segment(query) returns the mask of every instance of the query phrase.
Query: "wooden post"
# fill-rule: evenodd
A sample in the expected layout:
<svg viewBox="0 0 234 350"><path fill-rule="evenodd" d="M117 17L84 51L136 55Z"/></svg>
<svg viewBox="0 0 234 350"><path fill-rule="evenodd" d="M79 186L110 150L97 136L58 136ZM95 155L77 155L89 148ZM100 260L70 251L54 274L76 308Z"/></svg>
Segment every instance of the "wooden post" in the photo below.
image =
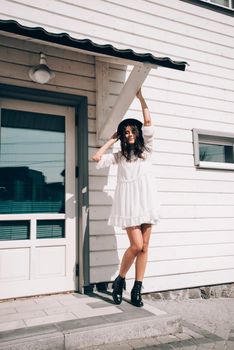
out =
<svg viewBox="0 0 234 350"><path fill-rule="evenodd" d="M109 109L108 103L109 89L109 63L104 62L100 62L96 59L96 128L97 142L99 145L99 138L100 130L102 129L108 115Z"/></svg>

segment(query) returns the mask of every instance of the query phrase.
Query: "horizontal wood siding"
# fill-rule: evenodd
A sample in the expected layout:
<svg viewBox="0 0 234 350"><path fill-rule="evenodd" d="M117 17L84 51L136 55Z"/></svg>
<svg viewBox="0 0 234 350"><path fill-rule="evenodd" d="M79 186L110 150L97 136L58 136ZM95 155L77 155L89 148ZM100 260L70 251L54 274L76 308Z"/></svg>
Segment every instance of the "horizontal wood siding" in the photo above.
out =
<svg viewBox="0 0 234 350"><path fill-rule="evenodd" d="M143 91L150 109L156 130L154 149L154 166L161 203L161 220L153 229L149 258L144 285L144 292L190 287L201 285L233 282L234 262L234 171L214 170L197 170L194 166L192 135L192 128L226 132L234 132L234 104L233 100L234 60L234 35L233 18L210 10L177 0L166 2L162 0L107 0L67 0L62 2L55 0L42 0L37 3L32 0L17 1L1 0L0 17L4 19L15 19L23 24L31 26L39 25L52 32L67 32L72 36L79 38L89 38L98 43L105 44L110 43L119 48L131 48L138 52L150 52L158 56L168 56L176 60L186 60L190 64L185 72L161 68L153 69L144 84ZM96 171L94 164L90 160L89 164L90 184L90 274L92 283L112 280L117 273L122 255L128 244L126 233L121 230L107 226L116 180L116 167ZM88 95L89 109L89 157L96 151L95 67L93 57L45 46L42 51L48 55L48 64L56 73L56 78L47 85L45 89ZM36 44L26 43L23 47L18 40L2 38L1 42L0 61L0 82L36 87L27 77L28 67L38 62L38 48ZM124 82L130 73L130 67L110 65L110 107L114 104ZM141 116L139 104L135 99L130 107L127 116ZM133 267L129 273L128 289L130 288L134 277Z"/></svg>

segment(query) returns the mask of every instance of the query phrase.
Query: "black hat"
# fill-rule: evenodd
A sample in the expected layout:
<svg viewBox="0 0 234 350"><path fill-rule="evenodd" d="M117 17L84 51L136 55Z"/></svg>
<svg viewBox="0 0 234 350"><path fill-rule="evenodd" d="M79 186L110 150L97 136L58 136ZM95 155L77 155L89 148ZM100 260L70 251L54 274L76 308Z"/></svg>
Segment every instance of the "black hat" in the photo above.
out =
<svg viewBox="0 0 234 350"><path fill-rule="evenodd" d="M118 126L117 130L117 134L119 137L122 133L123 129L127 126L132 125L136 125L139 130L141 130L143 123L138 120L133 118L130 118L122 120Z"/></svg>

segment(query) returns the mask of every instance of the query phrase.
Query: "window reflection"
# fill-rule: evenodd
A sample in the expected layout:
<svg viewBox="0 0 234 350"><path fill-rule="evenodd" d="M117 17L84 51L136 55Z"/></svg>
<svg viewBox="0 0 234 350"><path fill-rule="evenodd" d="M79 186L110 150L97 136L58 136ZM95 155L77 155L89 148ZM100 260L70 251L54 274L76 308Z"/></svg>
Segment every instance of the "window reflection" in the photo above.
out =
<svg viewBox="0 0 234 350"><path fill-rule="evenodd" d="M229 7L229 0L211 0L211 2L222 6Z"/></svg>
<svg viewBox="0 0 234 350"><path fill-rule="evenodd" d="M64 153L65 147L65 117L4 109L3 109L1 113L0 148L0 213L43 213L47 212L56 213L64 213L64 195L65 157Z"/></svg>
<svg viewBox="0 0 234 350"><path fill-rule="evenodd" d="M203 161L215 162L230 163L234 163L234 153L233 146L227 145L220 145L212 144L200 143L199 146L200 156L200 160Z"/></svg>

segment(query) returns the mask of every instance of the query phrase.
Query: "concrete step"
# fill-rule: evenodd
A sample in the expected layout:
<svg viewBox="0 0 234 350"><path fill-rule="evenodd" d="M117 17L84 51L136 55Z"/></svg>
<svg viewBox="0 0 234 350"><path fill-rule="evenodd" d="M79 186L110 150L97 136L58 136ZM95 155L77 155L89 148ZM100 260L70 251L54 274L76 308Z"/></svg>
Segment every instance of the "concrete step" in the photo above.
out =
<svg viewBox="0 0 234 350"><path fill-rule="evenodd" d="M143 308L137 308L131 305L128 301L124 301L121 305L116 306L120 312L113 314L106 314L90 317L84 317L66 321L39 325L32 327L27 327L8 331L0 332L0 349L3 350L58 350L67 350L80 349L91 346L142 338L172 334L182 332L181 319L176 316L170 316L166 313L146 303ZM99 307L100 302L92 303L95 307ZM104 298L101 303L104 305Z"/></svg>

